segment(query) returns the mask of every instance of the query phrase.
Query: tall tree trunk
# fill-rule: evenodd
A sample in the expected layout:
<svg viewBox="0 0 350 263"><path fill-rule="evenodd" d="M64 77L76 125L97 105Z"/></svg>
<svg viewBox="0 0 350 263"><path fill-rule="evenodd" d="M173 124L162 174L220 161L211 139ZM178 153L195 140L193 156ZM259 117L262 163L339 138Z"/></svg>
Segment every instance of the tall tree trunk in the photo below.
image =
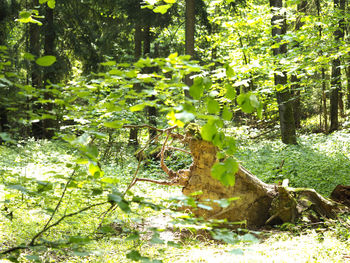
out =
<svg viewBox="0 0 350 263"><path fill-rule="evenodd" d="M332 61L332 70L331 83L330 106L330 132L336 131L339 127L338 113L339 109L339 94L341 91L341 58L339 57ZM342 18L339 22L338 28L334 33L334 37L337 44L343 39L344 35L344 19ZM343 15L345 8L345 0L334 0L334 10L341 10Z"/></svg>
<svg viewBox="0 0 350 263"><path fill-rule="evenodd" d="M3 0L0 0L0 46L6 44L7 34L6 30L7 24L6 26L7 10L7 2ZM8 126L8 122L7 111L5 101L1 100L3 98L0 98L0 128L0 132L3 132L7 130ZM0 92L0 94L7 92L4 90ZM1 142L1 137L0 139L0 144Z"/></svg>
<svg viewBox="0 0 350 263"><path fill-rule="evenodd" d="M292 87L293 103L293 109L295 125L296 129L301 127L301 111L300 86L300 81L296 74L295 74L291 76L291 82L293 83ZM303 0L300 4L297 5L297 9L298 15L295 27L295 31L299 31L303 24L301 20L302 16L306 13L307 5L307 1ZM299 42L297 42L295 46L295 47L299 47Z"/></svg>
<svg viewBox="0 0 350 263"><path fill-rule="evenodd" d="M54 26L54 10L46 6L45 9L45 28L44 51L44 55L55 55L55 46L56 34ZM54 135L55 129L57 129L57 122L53 119L43 119L44 137L50 140ZM56 82L55 69L55 65L45 68L43 78L45 82L46 86L46 90L49 90L49 82L54 83ZM53 115L53 111L54 105L53 103L47 103L44 105L44 109L47 114ZM44 93L45 100L49 100L53 98L52 97L49 91Z"/></svg>
<svg viewBox="0 0 350 263"><path fill-rule="evenodd" d="M139 60L142 54L142 27L139 23L135 23L134 42L134 57L135 61ZM138 137L138 130L137 128L134 128L130 129L128 145L136 148L139 146ZM134 87L135 90L140 90L140 86L139 84L135 84Z"/></svg>
<svg viewBox="0 0 350 263"><path fill-rule="evenodd" d="M326 81L325 70L326 69L322 68L322 98L323 104L322 102L323 107L323 111L324 125L324 132L327 133L328 129L328 121L327 104L326 87Z"/></svg>
<svg viewBox="0 0 350 263"><path fill-rule="evenodd" d="M186 0L185 21L185 51L186 55L190 55L192 59L195 55L194 47L195 41L195 1L197 0ZM190 87L193 83L193 80L191 79L191 75L187 75L185 78L185 84ZM188 98L190 96L188 90L185 90L185 94Z"/></svg>
<svg viewBox="0 0 350 263"><path fill-rule="evenodd" d="M150 26L146 26L143 33L144 37L143 41L144 51L144 56L151 56L151 43L152 39L151 37ZM147 108L148 121L150 125L150 126L157 127L157 108L152 106L153 107L149 106ZM153 129L149 129L149 135L150 139L156 136L157 132ZM152 73L152 71L157 69L151 68L146 68L144 69L146 73ZM149 98L150 101L154 101L156 99L154 95Z"/></svg>
<svg viewBox="0 0 350 263"><path fill-rule="evenodd" d="M291 94L289 90L284 87L287 83L287 76L286 72L282 72L274 75L274 80L276 88L276 92L277 100L279 108L280 126L282 142L286 144L296 144L296 136L294 116L293 109L293 103L291 99ZM272 9L273 15L271 20L272 28L272 35L277 43L281 41L281 37L286 31L286 23L285 16L281 14L281 10L283 6L282 0L270 0L270 5ZM285 44L282 44L278 47L273 49L274 56L279 56L287 52L287 48Z"/></svg>
<svg viewBox="0 0 350 263"><path fill-rule="evenodd" d="M350 67L349 65L346 69L347 86L347 90L346 103L346 108L349 109L350 109Z"/></svg>
<svg viewBox="0 0 350 263"><path fill-rule="evenodd" d="M40 28L38 24L30 23L29 28L29 52L33 55L38 58L40 55ZM42 78L41 69L35 62L31 62L31 83L34 88L39 92L42 87ZM32 133L31 135L35 138L43 138L45 133L42 120L32 123ZM39 98L34 98L33 105L33 112L40 115L41 105L35 101ZM31 5L32 10L39 4L38 0L32 0Z"/></svg>

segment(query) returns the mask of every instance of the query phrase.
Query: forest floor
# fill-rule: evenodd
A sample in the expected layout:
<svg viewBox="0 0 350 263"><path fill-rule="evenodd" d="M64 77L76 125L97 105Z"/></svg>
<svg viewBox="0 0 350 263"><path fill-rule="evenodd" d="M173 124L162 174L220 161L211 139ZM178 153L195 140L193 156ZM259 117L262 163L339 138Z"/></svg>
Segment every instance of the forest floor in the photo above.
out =
<svg viewBox="0 0 350 263"><path fill-rule="evenodd" d="M22 250L16 256L20 262L132 262L134 258L140 262L308 262L350 262L350 215L344 215L338 220L325 222L321 224L297 225L288 224L248 232L242 228L242 238L234 239L222 236L229 243L215 240L202 229L213 230L213 226L204 225L190 219L181 223L176 219L186 217L183 213L171 212L168 199L181 198L181 189L177 187L162 186L141 182L132 187L133 196L145 197L148 202L162 205L162 210L136 204L130 205L131 213L118 209L105 218L103 225L105 232L95 231L101 222L101 215L108 209L108 205L89 210L74 217L68 218L58 225L45 233L38 241L51 245ZM42 229L59 198L62 191L62 180L71 174L71 165L66 165L76 158L76 153L60 142L38 141L30 140L16 145L0 147L0 181L0 250L27 243ZM330 135L314 134L300 136L298 146L286 146L278 141L269 139L248 140L257 131L241 129L237 131L237 157L243 165L265 182L276 183L288 177L291 187L312 187L327 197L337 184L350 185L350 134L346 131L337 132ZM130 182L137 167L137 162L133 156L122 149L117 149L103 166L104 177L121 189L125 189ZM80 184L68 189L69 194L62 202L62 211L56 216L63 215L79 207L84 207L84 199L89 198L87 203L101 200L107 196L93 197L89 196L91 185L82 179ZM163 175L157 163L149 163L140 169L139 176L148 178L159 179ZM173 164L175 169L188 166L191 160L180 154L174 154L166 161ZM3 256L0 262L10 262L10 254ZM38 190L40 185L50 188L48 191ZM37 195L30 195L35 187ZM135 235L136 230L141 231L142 235ZM47 181L58 182L49 186Z"/></svg>

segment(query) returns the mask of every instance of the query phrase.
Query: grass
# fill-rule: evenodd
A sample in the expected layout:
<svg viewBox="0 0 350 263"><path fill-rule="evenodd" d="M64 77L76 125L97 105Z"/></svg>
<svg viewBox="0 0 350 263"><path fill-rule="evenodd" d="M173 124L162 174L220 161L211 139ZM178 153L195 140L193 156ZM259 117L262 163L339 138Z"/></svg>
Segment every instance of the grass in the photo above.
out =
<svg viewBox="0 0 350 263"><path fill-rule="evenodd" d="M337 184L350 185L350 133L347 131L339 131L329 135L319 134L303 135L298 138L298 145L284 145L278 140L248 140L242 137L238 141L238 150L236 157L254 174L264 181L270 183L276 183L284 179L288 178L292 187L307 187L312 188L328 197Z"/></svg>
<svg viewBox="0 0 350 263"><path fill-rule="evenodd" d="M350 241L350 216L346 215L341 220L314 227L289 226L287 231L276 229L266 229L257 234L258 242L253 242L225 244L211 239L206 235L191 228L174 227L170 222L172 218L165 209L159 210L135 203L131 205L132 211L127 213L118 209L105 218L103 232L96 230L101 221L101 216L109 205L101 206L65 220L60 224L43 235L41 241L51 245L47 247L35 247L30 250L23 250L17 255L20 262L133 262L125 256L132 251L139 251L143 256L160 260L165 263L169 262L344 262L349 261ZM0 146L0 181L0 249L28 242L44 225L50 216L49 208L54 208L62 194L64 183L71 174L71 164L77 159L76 152L60 142L38 141L31 141L11 147ZM286 146L275 140L248 140L242 135L237 138L237 158L250 170L264 181L272 183L288 177L292 186L314 188L323 194L328 195L336 184L350 185L349 179L350 165L350 146L349 135L345 130L329 135L307 135L299 137L298 146ZM105 200L106 194L91 196L91 189L97 186L87 183L88 171L83 165L78 174L79 180L74 187L70 187L60 209L55 218L76 210L91 203ZM125 153L123 162L106 163L102 166L105 174L121 192L125 190L137 168L137 163L132 155ZM132 188L133 195L144 197L150 202L170 206L165 200L181 194L181 188L161 186L147 183L139 183ZM38 190L38 181L52 183L52 189L45 190L39 195L31 195L20 188L4 188L5 181L15 185L24 185L26 189ZM156 164L152 163L140 170L140 176L160 179L162 172ZM190 161L186 156L174 154L174 168L188 165ZM158 235L166 241L176 241L178 245L169 243L162 243L157 239ZM132 237L135 230L143 232L140 237ZM141 258L142 262L153 262L149 259ZM59 242L68 244L59 246L54 244ZM0 262L9 262L4 258ZM279 169L283 160L283 167Z"/></svg>

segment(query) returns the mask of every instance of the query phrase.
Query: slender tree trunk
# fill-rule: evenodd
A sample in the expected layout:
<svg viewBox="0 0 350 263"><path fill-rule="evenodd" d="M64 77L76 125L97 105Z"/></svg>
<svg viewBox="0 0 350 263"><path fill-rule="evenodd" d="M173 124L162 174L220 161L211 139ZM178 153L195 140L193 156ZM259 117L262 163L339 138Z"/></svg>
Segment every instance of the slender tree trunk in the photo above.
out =
<svg viewBox="0 0 350 263"><path fill-rule="evenodd" d="M39 25L30 22L29 29L29 52L33 55L38 58L40 55L41 46L40 37L40 29ZM33 87L37 90L39 95L40 88L42 90L42 78L41 69L35 62L31 62L31 83ZM37 139L43 138L45 133L42 120L32 123L32 136ZM40 104L33 101L33 112L40 115L40 112L42 108ZM32 9L39 5L38 0L32 0L31 5ZM37 101L37 98L33 99Z"/></svg>
<svg viewBox="0 0 350 263"><path fill-rule="evenodd" d="M326 69L322 68L322 93L323 109L324 127L324 132L327 133L328 129L328 121L327 104L326 87L325 70Z"/></svg>
<svg viewBox="0 0 350 263"><path fill-rule="evenodd" d="M294 102L293 103L293 109L295 125L296 129L301 127L301 108L300 89L301 87L299 78L295 74L291 76L291 82L293 83L292 88L292 93ZM307 5L307 1L303 0L300 4L297 5L297 9L298 15L295 27L295 31L299 31L303 24L301 20L302 16L306 13ZM299 43L297 42L295 46L295 47L299 47Z"/></svg>
<svg viewBox="0 0 350 263"><path fill-rule="evenodd" d="M195 1L197 0L186 0L185 20L185 51L186 55L190 55L192 59L195 55L194 45L195 43ZM193 83L193 80L191 79L191 75L187 75L185 78L185 84L190 87ZM190 96L188 91L186 90L185 89L185 94L188 98Z"/></svg>
<svg viewBox="0 0 350 263"><path fill-rule="evenodd" d="M3 0L0 0L0 46L6 44L7 35L6 28L7 6L7 2ZM0 132L3 132L7 130L8 126L8 122L7 111L5 101L2 101L0 97ZM1 91L0 94L6 93L5 92L5 91ZM0 139L0 144L1 142L1 137Z"/></svg>
<svg viewBox="0 0 350 263"><path fill-rule="evenodd" d="M336 131L339 127L338 113L339 109L339 94L341 91L341 58L339 57L332 61L332 69L331 84L330 107L330 132ZM337 29L334 33L335 40L337 44L343 39L344 35L344 19L339 20L339 25ZM334 9L344 11L345 9L345 0L334 0Z"/></svg>
<svg viewBox="0 0 350 263"><path fill-rule="evenodd" d="M350 109L350 67L349 65L346 69L347 85L347 89L346 104L346 108L349 109Z"/></svg>
<svg viewBox="0 0 350 263"><path fill-rule="evenodd" d="M134 43L134 55L135 61L139 60L142 54L142 27L139 23L135 23ZM138 130L137 128L134 128L130 129L128 145L136 148L139 146L138 137ZM138 91L141 89L139 84L135 84L134 87L134 89Z"/></svg>
<svg viewBox="0 0 350 263"><path fill-rule="evenodd" d="M46 6L45 9L45 28L44 51L44 55L55 55L55 46L56 34L54 26L54 10ZM50 140L54 136L54 132L58 129L58 122L52 119L43 119L44 137ZM49 90L49 82L54 83L56 82L55 69L55 65L44 69L44 74L43 78L46 86L46 90ZM44 105L44 109L47 114L53 115L54 103L47 103ZM49 91L44 93L45 100L49 100L53 98L52 97Z"/></svg>
<svg viewBox="0 0 350 263"><path fill-rule="evenodd" d="M284 87L287 83L287 76L286 72L281 72L281 74L275 74L274 78L275 80L276 91L277 101L279 106L280 128L281 132L282 142L286 144L296 144L296 136L294 116L293 109L293 103L291 99L291 94L289 90ZM283 6L282 0L270 0L270 5L272 9L273 15L271 20L272 28L272 35L276 42L281 42L281 37L286 31L286 23L285 16L281 14L281 10ZM286 53L287 52L287 48L285 44L282 44L278 47L273 49L273 53L276 57Z"/></svg>
<svg viewBox="0 0 350 263"><path fill-rule="evenodd" d="M151 43L152 39L151 37L150 26L146 26L144 29L143 35L144 37L143 41L144 51L144 56L151 56ZM146 110L147 110L148 120L149 124L154 127L157 127L157 111L156 107L154 107L148 106ZM156 136L157 132L153 129L149 129L149 135L150 139ZM145 68L145 73L152 73L152 71L157 69L151 68ZM149 98L150 101L154 101L156 99L154 95Z"/></svg>

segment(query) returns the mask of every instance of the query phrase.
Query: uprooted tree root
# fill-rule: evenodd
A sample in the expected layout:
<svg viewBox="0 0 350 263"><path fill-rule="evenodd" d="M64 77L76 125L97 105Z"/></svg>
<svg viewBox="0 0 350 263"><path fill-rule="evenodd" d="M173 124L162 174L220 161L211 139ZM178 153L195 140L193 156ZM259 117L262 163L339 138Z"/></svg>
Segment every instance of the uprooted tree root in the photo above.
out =
<svg viewBox="0 0 350 263"><path fill-rule="evenodd" d="M137 181L145 181L165 185L177 185L183 187L182 191L184 195L189 196L196 191L202 193L195 196L197 202L210 206L213 209L191 208L193 213L206 219L226 219L232 222L245 222L246 227L262 226L268 224L279 224L288 222L295 223L302 220L312 222L316 222L326 218L335 218L339 212L343 212L346 208L338 203L334 202L323 197L313 189L299 188L291 188L286 184L278 185L266 184L241 166L235 176L235 182L234 186L225 186L219 181L215 179L211 176L211 170L214 164L218 162L217 157L218 148L210 142L201 139L199 135L188 131L183 135L173 132L175 126L163 130L157 129L158 132L166 134L166 138L163 144L161 152L161 167L167 176L166 180L160 181L142 178L137 178L136 174L128 189L130 189ZM169 169L164 162L165 151L169 148L167 145L170 138L178 140L189 147L193 161L189 168L176 171ZM228 199L236 196L238 199L231 202L229 206L224 208L219 205L215 200Z"/></svg>

